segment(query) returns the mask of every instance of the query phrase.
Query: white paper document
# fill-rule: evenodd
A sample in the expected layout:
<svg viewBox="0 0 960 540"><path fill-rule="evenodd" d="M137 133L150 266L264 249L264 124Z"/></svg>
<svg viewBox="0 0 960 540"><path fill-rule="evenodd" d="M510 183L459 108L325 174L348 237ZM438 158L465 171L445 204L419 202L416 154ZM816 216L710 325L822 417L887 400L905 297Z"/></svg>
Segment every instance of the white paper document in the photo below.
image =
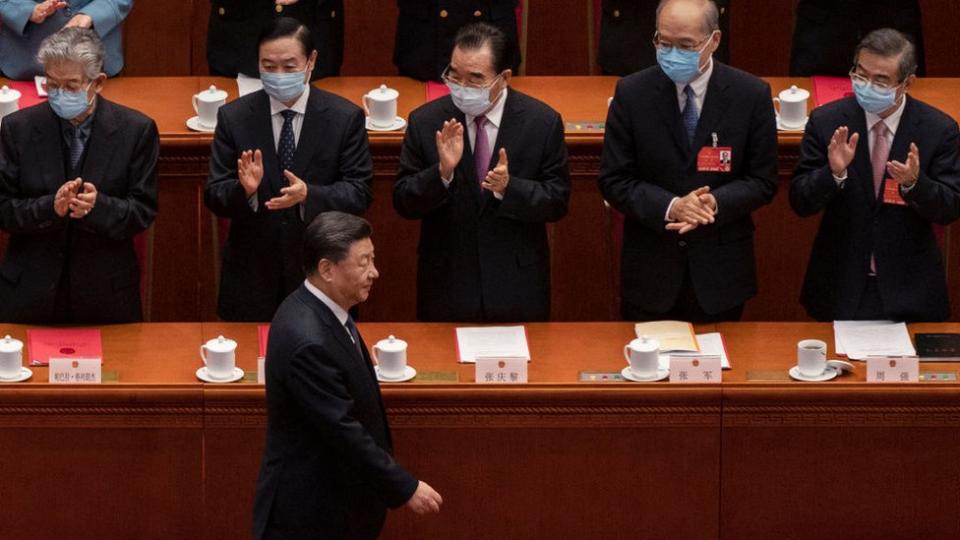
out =
<svg viewBox="0 0 960 540"><path fill-rule="evenodd" d="M35 76L35 85L37 93L40 97L47 97L48 95L46 90L47 78L44 76Z"/></svg>
<svg viewBox="0 0 960 540"><path fill-rule="evenodd" d="M835 352L854 360L862 360L869 356L915 356L916 352L911 340L905 323L900 323L889 321L834 321L835 345Z"/></svg>
<svg viewBox="0 0 960 540"><path fill-rule="evenodd" d="M731 368L721 335L718 331L713 333L697 334L696 339L700 349L700 352L667 352L659 355L659 368L665 370L670 369L670 356L719 356L721 361L721 369L727 369Z"/></svg>
<svg viewBox="0 0 960 540"><path fill-rule="evenodd" d="M510 326L508 327L470 327L456 328L457 345L459 353L459 363L474 363L478 357L521 358L529 361L530 355L524 326Z"/></svg>
<svg viewBox="0 0 960 540"><path fill-rule="evenodd" d="M260 79L247 76L243 74L238 74L237 79L238 91L240 98L250 93L258 91L262 88L262 83Z"/></svg>

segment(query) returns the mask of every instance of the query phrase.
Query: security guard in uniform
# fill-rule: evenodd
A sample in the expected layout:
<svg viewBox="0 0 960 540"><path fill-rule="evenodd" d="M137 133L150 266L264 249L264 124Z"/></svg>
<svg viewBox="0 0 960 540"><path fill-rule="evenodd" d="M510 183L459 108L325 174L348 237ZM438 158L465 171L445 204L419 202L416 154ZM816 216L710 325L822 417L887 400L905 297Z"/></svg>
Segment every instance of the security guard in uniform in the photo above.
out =
<svg viewBox="0 0 960 540"><path fill-rule="evenodd" d="M602 0L602 9L598 61L603 74L610 75L625 76L645 68L656 64L655 50L652 41L656 28L656 11L660 0ZM720 17L720 26L723 37L719 48L714 54L714 58L724 63L728 63L729 51L729 8L730 0L714 0L719 7Z"/></svg>
<svg viewBox="0 0 960 540"><path fill-rule="evenodd" d="M211 10L208 27L207 58L211 74L235 78L239 72L252 77L259 77L257 39L263 27L278 17L291 17L306 25L310 30L318 55L311 78L315 80L322 77L338 75L342 64L344 43L343 0L211 0Z"/></svg>
<svg viewBox="0 0 960 540"><path fill-rule="evenodd" d="M449 63L455 34L464 24L483 21L493 25L505 33L512 45L514 62L511 68L515 74L521 61L516 14L518 0L398 0L399 13L394 54L394 64L398 67L400 75L407 76L423 81L432 80L439 81L442 73Z"/></svg>

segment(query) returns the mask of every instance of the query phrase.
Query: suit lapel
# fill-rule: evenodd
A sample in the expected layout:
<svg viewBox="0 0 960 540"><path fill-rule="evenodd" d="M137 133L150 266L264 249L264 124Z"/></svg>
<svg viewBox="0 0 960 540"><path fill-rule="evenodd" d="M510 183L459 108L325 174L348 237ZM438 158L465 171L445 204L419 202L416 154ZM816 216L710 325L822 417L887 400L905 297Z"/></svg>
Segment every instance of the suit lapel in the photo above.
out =
<svg viewBox="0 0 960 540"><path fill-rule="evenodd" d="M321 129L324 124L326 105L320 90L311 87L301 129L301 135L298 141L294 157L294 172L302 179L308 169L311 158L318 152L322 137L313 137L309 135Z"/></svg>
<svg viewBox="0 0 960 540"><path fill-rule="evenodd" d="M688 159L688 167L690 160L695 160L702 146L713 145L709 134L717 132L717 126L723 117L724 112L728 110L730 98L727 92L729 84L724 65L714 61L714 70L709 81L702 109Z"/></svg>
<svg viewBox="0 0 960 540"><path fill-rule="evenodd" d="M525 110L520 96L517 91L511 88L508 92L496 140L492 141L492 150L488 170L493 169L499 161L499 150L504 147L508 151L508 161L512 158L510 154L511 150L516 151L522 147L521 139L525 120L524 115ZM492 192L481 189L482 209L496 200Z"/></svg>
<svg viewBox="0 0 960 540"><path fill-rule="evenodd" d="M657 86L657 93L656 98L658 102L657 108L661 116L663 124L671 134L675 144L681 155L685 158L689 156L690 151L685 129L682 122L677 95L676 85L660 70L659 75L660 80Z"/></svg>
<svg viewBox="0 0 960 540"><path fill-rule="evenodd" d="M116 140L119 122L115 119L116 113L114 106L98 96L98 104L94 115L89 144L83 164L81 175L85 182L89 182L102 189L105 176L105 170L115 149L121 146L122 142Z"/></svg>
<svg viewBox="0 0 960 540"><path fill-rule="evenodd" d="M854 133L860 134L853 162L851 164L852 174L848 175L858 179L855 183L856 188L862 190L871 204L875 204L877 199L873 185L873 173L870 154L869 133L866 124L866 118L863 109L852 100L852 106L846 110L847 124L850 136Z"/></svg>
<svg viewBox="0 0 960 540"><path fill-rule="evenodd" d="M34 163L38 165L42 180L51 192L56 192L67 180L74 180L65 178L64 147L63 139L60 127L60 121L48 104L44 104L47 114L43 122L34 124L31 137L34 143L33 148L35 155Z"/></svg>
<svg viewBox="0 0 960 540"><path fill-rule="evenodd" d="M460 161L455 169L455 179L450 189L464 190L467 198L474 202L478 209L480 204L479 182L476 176L474 164L474 157L468 134L468 129L465 114L453 105L452 101L448 96L444 109L444 117L440 120L437 130L441 128L443 122L455 117L464 127L463 153Z"/></svg>
<svg viewBox="0 0 960 540"><path fill-rule="evenodd" d="M330 333L340 345L344 352L357 361L364 361L363 355L359 353L351 338L349 336L345 326L340 322L329 308L302 284L297 290L302 300L309 305L320 315L322 320L328 328Z"/></svg>
<svg viewBox="0 0 960 540"><path fill-rule="evenodd" d="M261 205L271 198L279 195L279 190L287 184L282 174L274 140L272 118L269 99L265 92L260 91L250 105L250 111L256 148L261 150L263 157L264 174L266 182L261 183L261 192L266 188L266 192L261 195L260 200ZM249 149L241 148L241 152Z"/></svg>
<svg viewBox="0 0 960 540"><path fill-rule="evenodd" d="M888 157L888 161L895 160L905 164L909 149L909 144L918 140L917 131L920 127L919 117L915 114L915 105L912 99L908 95L904 97L907 101L898 126L897 131L892 142L890 152ZM890 176L888 171L884 178L884 184ZM881 190L885 188L886 185L881 185Z"/></svg>

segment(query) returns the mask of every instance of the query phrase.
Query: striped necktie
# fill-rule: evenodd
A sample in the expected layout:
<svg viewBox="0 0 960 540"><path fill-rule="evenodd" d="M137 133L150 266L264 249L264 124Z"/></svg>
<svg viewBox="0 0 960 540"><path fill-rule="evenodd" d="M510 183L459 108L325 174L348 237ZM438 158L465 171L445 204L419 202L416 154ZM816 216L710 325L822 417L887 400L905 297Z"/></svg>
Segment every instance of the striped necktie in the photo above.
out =
<svg viewBox="0 0 960 540"><path fill-rule="evenodd" d="M699 118L699 111L696 104L694 91L689 84L684 89L684 93L686 97L686 102L682 114L683 123L686 130L688 142L692 148Z"/></svg>

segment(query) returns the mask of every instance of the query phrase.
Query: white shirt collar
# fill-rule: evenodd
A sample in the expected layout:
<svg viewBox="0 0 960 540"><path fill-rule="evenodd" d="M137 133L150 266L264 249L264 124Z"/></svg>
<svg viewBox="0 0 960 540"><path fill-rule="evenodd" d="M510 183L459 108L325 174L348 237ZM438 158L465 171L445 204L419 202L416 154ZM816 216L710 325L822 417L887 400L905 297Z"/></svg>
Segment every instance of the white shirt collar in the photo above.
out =
<svg viewBox="0 0 960 540"><path fill-rule="evenodd" d="M484 115L489 123L498 128L500 125L504 111L505 103L509 87L505 87L491 109L484 114ZM466 121L468 125L472 125L476 116L466 115Z"/></svg>
<svg viewBox="0 0 960 540"><path fill-rule="evenodd" d="M269 99L271 111L271 116L276 115L289 108L289 109L293 110L299 114L304 115L306 110L306 106L310 92L310 85L307 84L306 89L291 107L287 107L286 105L270 96Z"/></svg>
<svg viewBox="0 0 960 540"><path fill-rule="evenodd" d="M895 134L903 114L908 97L905 93L900 105L892 114L885 118L881 118L879 115L865 111L868 132L870 132L879 121L883 120L889 132Z"/></svg>
<svg viewBox="0 0 960 540"><path fill-rule="evenodd" d="M675 83L677 88L678 95L684 94L685 87L689 85L692 89L694 94L697 98L702 98L706 91L714 66L713 60L711 55L705 70L696 78L688 83L684 84Z"/></svg>
<svg viewBox="0 0 960 540"><path fill-rule="evenodd" d="M303 282L307 289L330 309L341 324L344 326L348 318L348 312L324 293L320 289L316 287L307 279Z"/></svg>

